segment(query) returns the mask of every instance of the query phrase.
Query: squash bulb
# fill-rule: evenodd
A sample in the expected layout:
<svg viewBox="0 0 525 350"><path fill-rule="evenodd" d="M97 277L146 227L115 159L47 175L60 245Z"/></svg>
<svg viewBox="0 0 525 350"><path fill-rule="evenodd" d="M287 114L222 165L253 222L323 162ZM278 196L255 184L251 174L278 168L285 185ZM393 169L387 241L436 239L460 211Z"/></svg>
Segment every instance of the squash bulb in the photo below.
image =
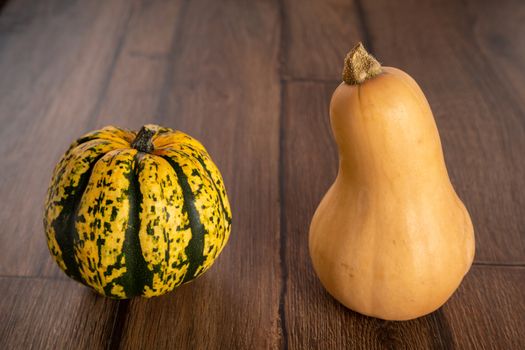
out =
<svg viewBox="0 0 525 350"><path fill-rule="evenodd" d="M449 179L435 122L427 100L416 82L407 74L396 68L383 67L359 44L347 55L343 75L344 81L334 92L330 106L331 125L339 153L339 168L337 177L317 208L311 223L309 235L309 250L315 272L328 292L345 306L360 313L387 320L408 320L430 313L445 303L457 288L472 264L475 249L473 227L467 210L455 192Z"/></svg>

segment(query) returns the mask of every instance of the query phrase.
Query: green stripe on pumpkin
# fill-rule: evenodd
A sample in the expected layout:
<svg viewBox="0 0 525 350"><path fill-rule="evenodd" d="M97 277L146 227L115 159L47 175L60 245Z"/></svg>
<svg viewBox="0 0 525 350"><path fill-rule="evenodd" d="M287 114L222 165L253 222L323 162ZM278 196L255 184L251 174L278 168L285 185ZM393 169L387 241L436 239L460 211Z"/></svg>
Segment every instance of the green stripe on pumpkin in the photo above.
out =
<svg viewBox="0 0 525 350"><path fill-rule="evenodd" d="M196 159L206 174L215 191L218 195L219 203L221 209L222 215L225 221L226 226L224 228L225 232L229 232L232 220L230 209L224 203L227 199L222 178L220 177L220 173L217 172L218 179L215 177L213 172L207 166L206 162L209 162L212 167L215 167L215 165L211 160L208 154L201 151L189 144L183 144L180 151L186 155L186 157L190 157ZM227 237L227 233L222 235L221 245L224 245L224 241ZM192 152L187 154L186 149L190 150ZM220 186L223 190L218 189L220 184Z"/></svg>
<svg viewBox="0 0 525 350"><path fill-rule="evenodd" d="M129 185L127 193L129 204L129 214L128 223L125 234L125 238L123 243L122 252L125 258L125 262L126 272L120 277L115 280L105 288L106 294L111 295L108 291L111 291L113 285L122 285L127 298L142 295L145 286L152 286L153 271L149 270L143 254L138 233L140 228L140 217L142 198L138 178L139 165L141 157L141 153L137 153L134 157L132 169L126 175L129 181Z"/></svg>
<svg viewBox="0 0 525 350"><path fill-rule="evenodd" d="M72 278L80 282L85 283L82 278L75 257L75 244L79 241L79 236L75 226L79 204L82 196L86 189L94 166L99 159L103 157L103 154L89 161L90 165L86 172L81 175L77 185L73 187L66 187L64 190L67 196L55 205L59 205L63 208L59 215L52 223L55 233L55 238L62 253L62 258L66 268L65 273Z"/></svg>
<svg viewBox="0 0 525 350"><path fill-rule="evenodd" d="M183 209L188 214L192 235L191 239L185 250L187 256L190 263L183 281L184 282L190 281L196 277L195 275L198 268L203 265L205 258L203 254L204 248L204 237L206 233L204 226L200 220L200 215L195 206L195 198L188 182L188 179L184 172L179 164L169 157L165 156L164 158L171 166L175 172L180 186L183 192L184 200Z"/></svg>
<svg viewBox="0 0 525 350"><path fill-rule="evenodd" d="M207 167L204 161L201 156L196 156L196 158L206 172L211 181L216 192L218 193L220 202L221 209L228 224L231 224L232 219L230 215L229 211L226 210L223 197L225 194L225 190L223 194L217 186L217 185L216 181L220 181L215 179L214 179L213 175Z"/></svg>

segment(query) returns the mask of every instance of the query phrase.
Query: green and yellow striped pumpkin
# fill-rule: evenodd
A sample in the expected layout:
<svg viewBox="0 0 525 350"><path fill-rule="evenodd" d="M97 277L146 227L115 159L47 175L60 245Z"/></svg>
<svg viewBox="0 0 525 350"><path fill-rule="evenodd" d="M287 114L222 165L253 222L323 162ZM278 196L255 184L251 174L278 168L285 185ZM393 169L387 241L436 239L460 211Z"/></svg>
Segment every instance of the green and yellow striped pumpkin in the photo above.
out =
<svg viewBox="0 0 525 350"><path fill-rule="evenodd" d="M66 274L103 295L115 298L129 298L135 296L153 297L169 292L179 285L194 279L210 267L228 240L231 227L231 213L221 174L202 145L195 139L181 132L155 125L145 125L138 133L110 126L87 134L72 144L55 168L45 203L44 223L49 250L57 263Z"/></svg>

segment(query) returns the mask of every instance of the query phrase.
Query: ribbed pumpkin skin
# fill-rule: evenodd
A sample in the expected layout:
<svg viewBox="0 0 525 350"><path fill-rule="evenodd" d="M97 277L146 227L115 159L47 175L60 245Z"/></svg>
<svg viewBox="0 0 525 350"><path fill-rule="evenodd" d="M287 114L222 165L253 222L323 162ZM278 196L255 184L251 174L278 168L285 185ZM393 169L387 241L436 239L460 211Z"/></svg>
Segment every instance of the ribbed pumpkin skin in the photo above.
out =
<svg viewBox="0 0 525 350"><path fill-rule="evenodd" d="M146 125L154 134L151 139L154 149L148 154L131 147L137 133L110 126L90 133L73 143L55 168L45 203L44 225L49 249L56 262L67 275L106 296L122 299L137 296L151 297L161 295L172 290L180 284L193 280L209 268L227 242L231 228L231 213L221 174L202 145L196 140L181 132L153 125Z"/></svg>

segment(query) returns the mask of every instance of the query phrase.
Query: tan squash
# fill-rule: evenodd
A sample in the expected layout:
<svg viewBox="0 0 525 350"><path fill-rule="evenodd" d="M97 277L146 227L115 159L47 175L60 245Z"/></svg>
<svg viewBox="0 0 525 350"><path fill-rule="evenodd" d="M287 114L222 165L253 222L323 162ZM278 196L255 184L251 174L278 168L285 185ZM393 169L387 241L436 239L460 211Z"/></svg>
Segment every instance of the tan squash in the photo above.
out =
<svg viewBox="0 0 525 350"><path fill-rule="evenodd" d="M389 320L408 320L430 313L444 304L457 288L472 264L475 249L473 228L468 212L456 194L449 179L435 122L427 100L416 82L407 74L397 68L383 67L359 43L346 57L342 83L334 92L330 106L331 124L339 152L339 171L335 181L321 202L311 222L309 241L310 253L314 268L322 283L329 293L347 307L363 314Z"/></svg>

